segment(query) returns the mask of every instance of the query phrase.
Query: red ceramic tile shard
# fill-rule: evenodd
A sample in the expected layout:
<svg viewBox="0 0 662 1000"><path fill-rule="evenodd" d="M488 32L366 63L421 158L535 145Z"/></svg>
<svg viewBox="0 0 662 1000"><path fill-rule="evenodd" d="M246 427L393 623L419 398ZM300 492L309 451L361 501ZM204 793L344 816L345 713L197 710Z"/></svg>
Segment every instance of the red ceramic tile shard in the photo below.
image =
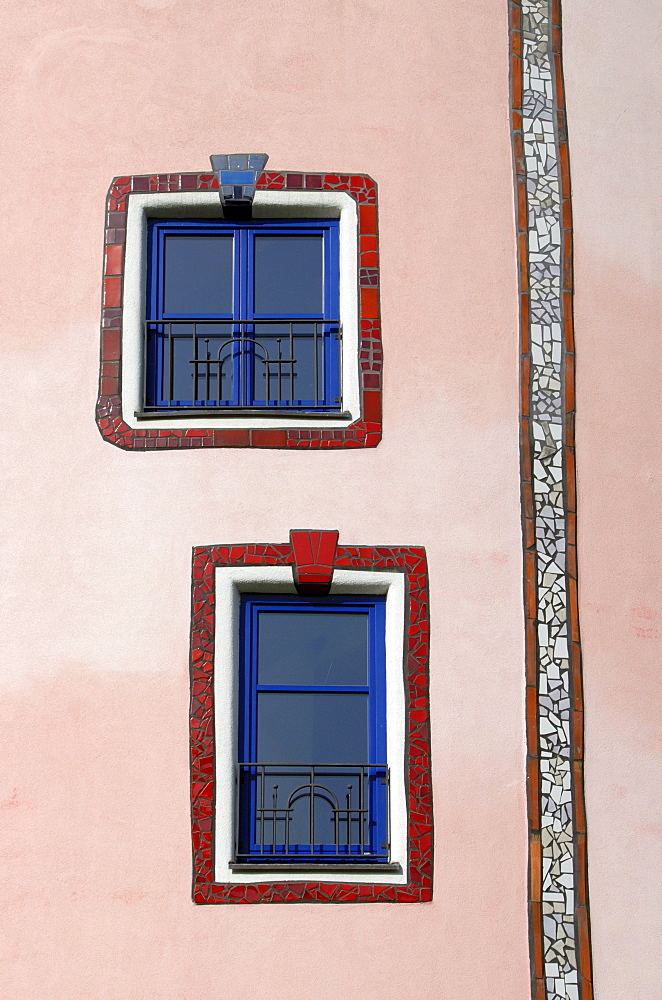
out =
<svg viewBox="0 0 662 1000"><path fill-rule="evenodd" d="M232 428L224 430L216 430L212 433L215 447L246 447L250 444L249 433L248 429Z"/></svg>
<svg viewBox="0 0 662 1000"><path fill-rule="evenodd" d="M120 331L117 329L110 329L102 331L102 361L118 361L120 358Z"/></svg>
<svg viewBox="0 0 662 1000"><path fill-rule="evenodd" d="M121 304L121 292L122 286L121 281L121 277L117 276L113 276L104 278L104 307L119 307Z"/></svg>
<svg viewBox="0 0 662 1000"><path fill-rule="evenodd" d="M522 52L522 37L521 32L517 31L513 31L511 34L511 49L513 53L517 56L521 56Z"/></svg>
<svg viewBox="0 0 662 1000"><path fill-rule="evenodd" d="M381 392L369 390L363 392L363 415L365 420L377 422L381 421Z"/></svg>
<svg viewBox="0 0 662 1000"><path fill-rule="evenodd" d="M105 259L105 275L119 275L122 273L123 253L123 245L111 245L106 248Z"/></svg>
<svg viewBox="0 0 662 1000"><path fill-rule="evenodd" d="M517 110L521 109L522 99L522 60L516 55L512 53L511 58L512 99L512 107Z"/></svg>
<svg viewBox="0 0 662 1000"><path fill-rule="evenodd" d="M261 429L251 431L251 443L253 447L276 448L286 447L287 442L287 434L285 430L277 430Z"/></svg>
<svg viewBox="0 0 662 1000"><path fill-rule="evenodd" d="M527 228L528 216L526 189L526 179L520 176L517 180L517 208L518 228L521 232Z"/></svg>
<svg viewBox="0 0 662 1000"><path fill-rule="evenodd" d="M570 198L565 198L563 201L563 228L567 230L572 230L572 208Z"/></svg>
<svg viewBox="0 0 662 1000"><path fill-rule="evenodd" d="M361 318L376 318L379 314L379 294L377 289L373 287L361 287L360 291L361 299Z"/></svg>
<svg viewBox="0 0 662 1000"><path fill-rule="evenodd" d="M368 234L376 234L377 230L377 213L376 206L372 205L359 205L359 227L361 236Z"/></svg>

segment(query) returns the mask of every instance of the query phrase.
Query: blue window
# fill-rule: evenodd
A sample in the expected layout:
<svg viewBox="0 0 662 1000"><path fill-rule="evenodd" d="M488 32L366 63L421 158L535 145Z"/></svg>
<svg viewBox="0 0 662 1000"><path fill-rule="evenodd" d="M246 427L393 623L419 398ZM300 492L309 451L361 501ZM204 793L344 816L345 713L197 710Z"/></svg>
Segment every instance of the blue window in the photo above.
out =
<svg viewBox="0 0 662 1000"><path fill-rule="evenodd" d="M386 766L385 598L334 597L310 598L283 596L243 595L241 613L240 708L237 775L236 864L261 862L343 864L386 863L389 859L388 807L388 770Z"/></svg>
<svg viewBox="0 0 662 1000"><path fill-rule="evenodd" d="M217 219L149 219L147 305L145 330L144 411L193 412L220 410L331 412L341 410L338 220L251 219L243 222Z"/></svg>

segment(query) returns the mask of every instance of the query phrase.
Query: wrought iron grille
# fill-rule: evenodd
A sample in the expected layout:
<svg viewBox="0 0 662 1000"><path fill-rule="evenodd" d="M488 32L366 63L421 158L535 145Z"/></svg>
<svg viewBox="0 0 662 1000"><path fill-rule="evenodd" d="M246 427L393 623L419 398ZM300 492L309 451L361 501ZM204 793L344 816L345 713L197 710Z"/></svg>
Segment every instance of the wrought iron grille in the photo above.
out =
<svg viewBox="0 0 662 1000"><path fill-rule="evenodd" d="M236 862L296 861L389 862L389 768L385 765L361 764L283 764L241 763L236 766L237 796L235 854Z"/></svg>
<svg viewBox="0 0 662 1000"><path fill-rule="evenodd" d="M145 322L144 412L231 408L318 411L341 410L341 330L339 322L280 319L239 322L224 320L177 319Z"/></svg>

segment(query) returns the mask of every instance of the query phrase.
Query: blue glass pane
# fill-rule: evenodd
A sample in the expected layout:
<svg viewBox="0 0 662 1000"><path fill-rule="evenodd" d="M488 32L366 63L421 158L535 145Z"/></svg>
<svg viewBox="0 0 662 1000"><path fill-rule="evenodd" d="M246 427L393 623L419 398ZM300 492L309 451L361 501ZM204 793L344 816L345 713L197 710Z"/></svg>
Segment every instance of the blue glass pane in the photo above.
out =
<svg viewBox="0 0 662 1000"><path fill-rule="evenodd" d="M257 758L261 763L368 763L368 694L355 693L258 692L258 725Z"/></svg>
<svg viewBox="0 0 662 1000"><path fill-rule="evenodd" d="M165 246L164 299L163 308L166 315L194 316L232 314L233 303L233 237L214 235L197 236L183 235L167 235L164 240Z"/></svg>
<svg viewBox="0 0 662 1000"><path fill-rule="evenodd" d="M256 314L295 316L299 314L323 314L323 236L257 235L255 241L254 307Z"/></svg>
<svg viewBox="0 0 662 1000"><path fill-rule="evenodd" d="M233 400L233 357L239 349L232 339L232 324L174 324L163 324L167 332L161 338L163 373L162 397L165 401L189 404L195 402L207 404Z"/></svg>
<svg viewBox="0 0 662 1000"><path fill-rule="evenodd" d="M266 612L259 613L258 652L258 684L357 686L367 685L368 639L368 613Z"/></svg>
<svg viewBox="0 0 662 1000"><path fill-rule="evenodd" d="M296 404L318 405L324 402L325 368L324 339L323 324L303 323L255 324L255 384L254 398L256 403L268 403L283 405Z"/></svg>
<svg viewBox="0 0 662 1000"><path fill-rule="evenodd" d="M377 822L384 823L382 771L363 771L350 765L335 768L319 765L313 774L310 768L290 765L282 767L265 767L263 772L244 770L242 777L242 792L250 794L257 804L252 834L258 853L305 855L315 852L334 855L355 855L383 840L375 837Z"/></svg>

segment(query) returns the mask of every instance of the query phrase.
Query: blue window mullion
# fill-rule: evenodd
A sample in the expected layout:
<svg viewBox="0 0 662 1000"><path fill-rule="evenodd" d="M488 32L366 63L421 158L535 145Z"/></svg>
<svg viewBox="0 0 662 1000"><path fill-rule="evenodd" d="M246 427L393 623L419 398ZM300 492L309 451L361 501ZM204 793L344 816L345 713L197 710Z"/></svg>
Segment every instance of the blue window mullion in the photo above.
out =
<svg viewBox="0 0 662 1000"><path fill-rule="evenodd" d="M251 338L255 337L254 314L254 273L255 269L254 228L250 227L245 229L242 234L244 241L244 258L243 277L244 281L242 315L247 325L246 335ZM257 365L255 346L252 342L244 358L245 405L250 406L255 404L255 384L257 376L256 370Z"/></svg>
<svg viewBox="0 0 662 1000"><path fill-rule="evenodd" d="M234 406L246 406L245 375L246 360L241 348L243 342L241 338L245 336L246 300L246 232L238 226L234 233L235 248L234 257L234 268L233 335L239 337L239 343L234 345L233 352L233 391L232 398Z"/></svg>
<svg viewBox="0 0 662 1000"><path fill-rule="evenodd" d="M302 685L277 685L261 684L257 683L255 689L259 692L290 692L313 693L327 693L331 694L340 693L354 693L369 694L370 690L369 686L358 686L330 685L324 686Z"/></svg>
<svg viewBox="0 0 662 1000"><path fill-rule="evenodd" d="M386 716L386 696L384 671L385 667L385 604L381 602L375 605L374 614L370 616L371 625L370 634L371 649L369 658L370 668L370 679L369 710L371 714L371 722L370 729L371 739L370 750L372 761L381 762L386 760L385 724ZM380 671L383 676L377 676Z"/></svg>
<svg viewBox="0 0 662 1000"><path fill-rule="evenodd" d="M381 602L375 606L375 613L371 617L371 629L370 640L372 647L369 659L370 665L370 683L369 710L371 717L370 730L370 751L371 763L387 763L386 728L386 689L385 666L385 603ZM369 814L370 819L368 833L372 851L379 851L387 840L388 832L387 810L388 806L388 790L384 782L388 780L386 775L377 770L368 778ZM381 667L382 676L378 676Z"/></svg>
<svg viewBox="0 0 662 1000"><path fill-rule="evenodd" d="M150 322L147 344L146 355L143 359L143 363L146 367L144 382L147 398L161 404L163 400L161 391L163 372L163 361L162 357L163 345L162 327L153 326ZM153 266L148 269L146 293L147 320L154 321L160 318L158 304L161 294L162 276L161 253L158 229L150 225L148 229L148 253L152 255Z"/></svg>
<svg viewBox="0 0 662 1000"><path fill-rule="evenodd" d="M241 606L240 615L240 649L239 702L242 707L240 722L237 733L237 751L238 763L249 763L256 759L252 743L256 733L256 698L253 674L254 652L254 618L252 606L248 603ZM255 819L256 815L256 790L254 778L239 767L235 808L238 812L237 821L240 842L253 850L256 839Z"/></svg>
<svg viewBox="0 0 662 1000"><path fill-rule="evenodd" d="M259 622L259 613L258 609L254 604L251 609L251 712L250 760L257 761L258 728L257 686L258 672L259 636L258 632Z"/></svg>
<svg viewBox="0 0 662 1000"><path fill-rule="evenodd" d="M339 303L339 238L331 239L331 231L326 229L324 242L325 264L324 272L325 318L339 321L340 312ZM325 366L326 382L324 388L324 403L328 406L334 406L341 398L340 373L340 356L341 342L338 337L340 330L338 325L325 326L324 347L326 362Z"/></svg>

